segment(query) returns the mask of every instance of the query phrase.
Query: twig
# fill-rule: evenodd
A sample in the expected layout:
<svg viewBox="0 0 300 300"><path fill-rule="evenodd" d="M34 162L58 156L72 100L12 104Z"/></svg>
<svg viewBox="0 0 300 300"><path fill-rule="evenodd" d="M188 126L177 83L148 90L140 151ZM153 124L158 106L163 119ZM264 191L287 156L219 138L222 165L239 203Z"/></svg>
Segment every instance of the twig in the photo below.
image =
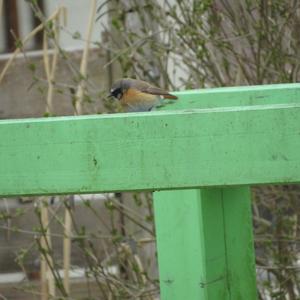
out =
<svg viewBox="0 0 300 300"><path fill-rule="evenodd" d="M70 235L71 237L72 224L71 207L66 207L65 210L64 238L63 249L63 254L64 276L64 283L63 281L65 291L69 295L70 293L70 282L69 275L71 256L71 240ZM91 37L93 26L96 10L96 0L92 0L87 33L87 38L84 50L80 68L80 75L84 78L86 77L87 63L88 53ZM81 79L77 90L76 97L75 110L75 114L82 114L82 105L83 89L86 82Z"/></svg>
<svg viewBox="0 0 300 300"><path fill-rule="evenodd" d="M11 231L9 230L11 227L12 218L10 217L6 219L7 226L8 228L6 232L6 237L9 242L11 234ZM6 198L3 199L4 203L6 212L9 217L10 214L10 210L8 205L7 200Z"/></svg>
<svg viewBox="0 0 300 300"><path fill-rule="evenodd" d="M86 41L81 62L80 71L81 78L80 83L79 83L76 95L75 112L76 115L81 115L82 113L82 104L83 92L85 85L85 81L87 73L87 62L90 43L95 17L96 11L96 0L91 0L90 12L88 25L86 37ZM82 80L83 77L84 80Z"/></svg>
<svg viewBox="0 0 300 300"><path fill-rule="evenodd" d="M58 55L59 53L58 48L55 43L54 53L52 59L51 66L50 64L48 50L48 32L44 29L43 46L43 56L44 64L48 85L48 90L46 104L46 111L49 115L53 114L53 98L54 82L57 64ZM50 297L54 297L56 293L55 288L55 283L53 275L50 271L53 269L53 261L51 256L47 254L47 258L42 257L41 269L42 277L42 290L43 298L47 299L48 296L45 296L45 281L48 281L48 289ZM51 240L49 224L48 213L48 208L42 203L41 212L41 220L43 228L47 228L46 235L46 241L44 237L41 238L41 247L46 248L47 243L50 251L52 247L51 244ZM63 7L59 7L53 19L53 39L58 40L59 32L57 28L59 28L60 16L63 13L64 9ZM48 265L48 263L52 265Z"/></svg>
<svg viewBox="0 0 300 300"><path fill-rule="evenodd" d="M71 207L66 205L65 206L64 234L63 247L63 258L64 278L64 283L63 281L65 291L69 296L70 292L70 282L69 273L70 269L71 253L71 234L72 226ZM70 201L72 201L71 198Z"/></svg>
<svg viewBox="0 0 300 300"><path fill-rule="evenodd" d="M9 299L4 296L5 295L0 294L0 299L7 300ZM2 0L0 0L0 1L1 1Z"/></svg>
<svg viewBox="0 0 300 300"><path fill-rule="evenodd" d="M88 239L92 236L95 240L96 239L112 240L114 236L110 235L98 235L95 233L91 233L91 236L89 235L75 235L73 234L69 237L72 239L78 239L76 240L83 239ZM0 224L0 229L8 230L9 231L15 233L21 233L25 234L32 235L39 237L41 236L41 233L38 231L23 230L18 228L18 229L13 228L9 226L1 225ZM63 238L64 236L63 234L49 233L49 236L52 237ZM147 241L146 239L141 239L143 240L139 240L139 242L144 243L148 242ZM0 246L0 248L3 248L5 246ZM6 247L10 247L12 246L8 246Z"/></svg>
<svg viewBox="0 0 300 300"><path fill-rule="evenodd" d="M45 235L41 237L40 243L42 248L46 250L47 251L46 256L45 258L43 254L41 256L41 273L42 295L42 299L44 300L48 299L48 295L47 290L49 293L50 297L55 297L55 284L52 272L48 272L49 267L47 263L51 264L51 270L53 266L53 260L49 253L51 249L51 242L50 235L49 222L47 206L42 202L41 205L41 222L43 227L42 230L46 230ZM45 283L48 282L48 285Z"/></svg>
<svg viewBox="0 0 300 300"><path fill-rule="evenodd" d="M0 85L7 71L16 57L20 52L21 50L19 46L13 53L9 59L6 63L1 73L0 74ZM33 37L44 28L44 24L41 24L38 26L25 37L21 42L22 46L23 46ZM56 18L59 13L59 10L56 10L47 20L47 22L52 20Z"/></svg>
<svg viewBox="0 0 300 300"><path fill-rule="evenodd" d="M54 82L56 70L59 51L56 43L54 43L54 52L53 54L51 67L50 68L48 49L48 38L47 33L48 32L44 31L43 48L43 57L48 86L47 100L46 111L49 115L53 115L53 98ZM53 32L54 36L52 37L57 41L59 38L59 31L58 31L60 20L60 16L63 12L65 8L61 7L59 9L58 7L58 12L57 16L53 21L54 25Z"/></svg>

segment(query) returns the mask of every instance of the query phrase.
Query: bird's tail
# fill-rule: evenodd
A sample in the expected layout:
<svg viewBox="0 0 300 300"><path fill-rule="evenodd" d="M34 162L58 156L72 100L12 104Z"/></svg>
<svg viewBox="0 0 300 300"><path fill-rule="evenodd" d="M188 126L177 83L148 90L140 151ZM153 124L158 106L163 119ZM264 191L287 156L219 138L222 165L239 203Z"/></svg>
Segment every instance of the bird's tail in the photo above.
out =
<svg viewBox="0 0 300 300"><path fill-rule="evenodd" d="M178 99L178 97L174 95L170 94L165 94L163 95L162 95L164 99L170 99L174 100Z"/></svg>

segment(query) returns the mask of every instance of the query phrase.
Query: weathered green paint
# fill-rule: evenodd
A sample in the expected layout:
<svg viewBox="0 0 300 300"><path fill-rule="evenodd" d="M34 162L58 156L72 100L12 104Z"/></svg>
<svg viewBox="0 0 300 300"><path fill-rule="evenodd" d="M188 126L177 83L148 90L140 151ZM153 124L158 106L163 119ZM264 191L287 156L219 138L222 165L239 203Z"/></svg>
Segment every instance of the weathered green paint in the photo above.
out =
<svg viewBox="0 0 300 300"><path fill-rule="evenodd" d="M69 117L12 121L0 121L0 192L1 196L20 195L74 193L84 193L106 191L151 190L216 186L300 182L300 104L278 104L272 105L200 109L146 113L75 117Z"/></svg>
<svg viewBox="0 0 300 300"><path fill-rule="evenodd" d="M218 299L227 300L256 300L256 293L254 259L250 197L249 189L245 187L237 187L235 188L219 188L156 192L154 195L155 213L161 293L163 300L177 300L181 299L198 300Z"/></svg>
<svg viewBox="0 0 300 300"><path fill-rule="evenodd" d="M300 83L295 83L293 84L282 84L270 85L250 86L228 87L184 91L175 93L180 99L180 101L171 101L172 104L164 106L163 109L166 110L201 108L208 108L225 107L238 106L261 105L277 104L300 103Z"/></svg>

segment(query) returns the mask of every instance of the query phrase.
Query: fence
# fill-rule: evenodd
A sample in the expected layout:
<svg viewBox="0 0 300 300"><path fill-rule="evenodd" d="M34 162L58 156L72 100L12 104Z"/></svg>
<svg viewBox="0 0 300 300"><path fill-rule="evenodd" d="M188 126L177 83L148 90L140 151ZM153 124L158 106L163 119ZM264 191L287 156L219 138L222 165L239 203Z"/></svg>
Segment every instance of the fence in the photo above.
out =
<svg viewBox="0 0 300 300"><path fill-rule="evenodd" d="M159 266L162 300L197 299L256 299L254 257L249 186L258 184L275 183L300 183L300 84L279 85L212 89L177 93L180 99L178 103L168 106L169 111L91 116L12 120L0 120L0 196L86 193L114 191L153 190L157 233Z"/></svg>

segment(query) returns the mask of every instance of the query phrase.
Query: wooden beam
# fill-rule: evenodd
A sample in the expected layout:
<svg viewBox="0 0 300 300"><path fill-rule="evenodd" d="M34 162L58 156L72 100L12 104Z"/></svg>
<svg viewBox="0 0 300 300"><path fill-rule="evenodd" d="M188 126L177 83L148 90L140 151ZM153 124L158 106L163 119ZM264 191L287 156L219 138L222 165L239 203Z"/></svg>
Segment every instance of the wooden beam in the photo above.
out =
<svg viewBox="0 0 300 300"><path fill-rule="evenodd" d="M205 109L192 109L188 110L94 116L46 118L21 120L0 120L0 194L4 196L21 195L87 193L109 191L151 190L200 187L300 182L300 104L278 104L270 105Z"/></svg>

